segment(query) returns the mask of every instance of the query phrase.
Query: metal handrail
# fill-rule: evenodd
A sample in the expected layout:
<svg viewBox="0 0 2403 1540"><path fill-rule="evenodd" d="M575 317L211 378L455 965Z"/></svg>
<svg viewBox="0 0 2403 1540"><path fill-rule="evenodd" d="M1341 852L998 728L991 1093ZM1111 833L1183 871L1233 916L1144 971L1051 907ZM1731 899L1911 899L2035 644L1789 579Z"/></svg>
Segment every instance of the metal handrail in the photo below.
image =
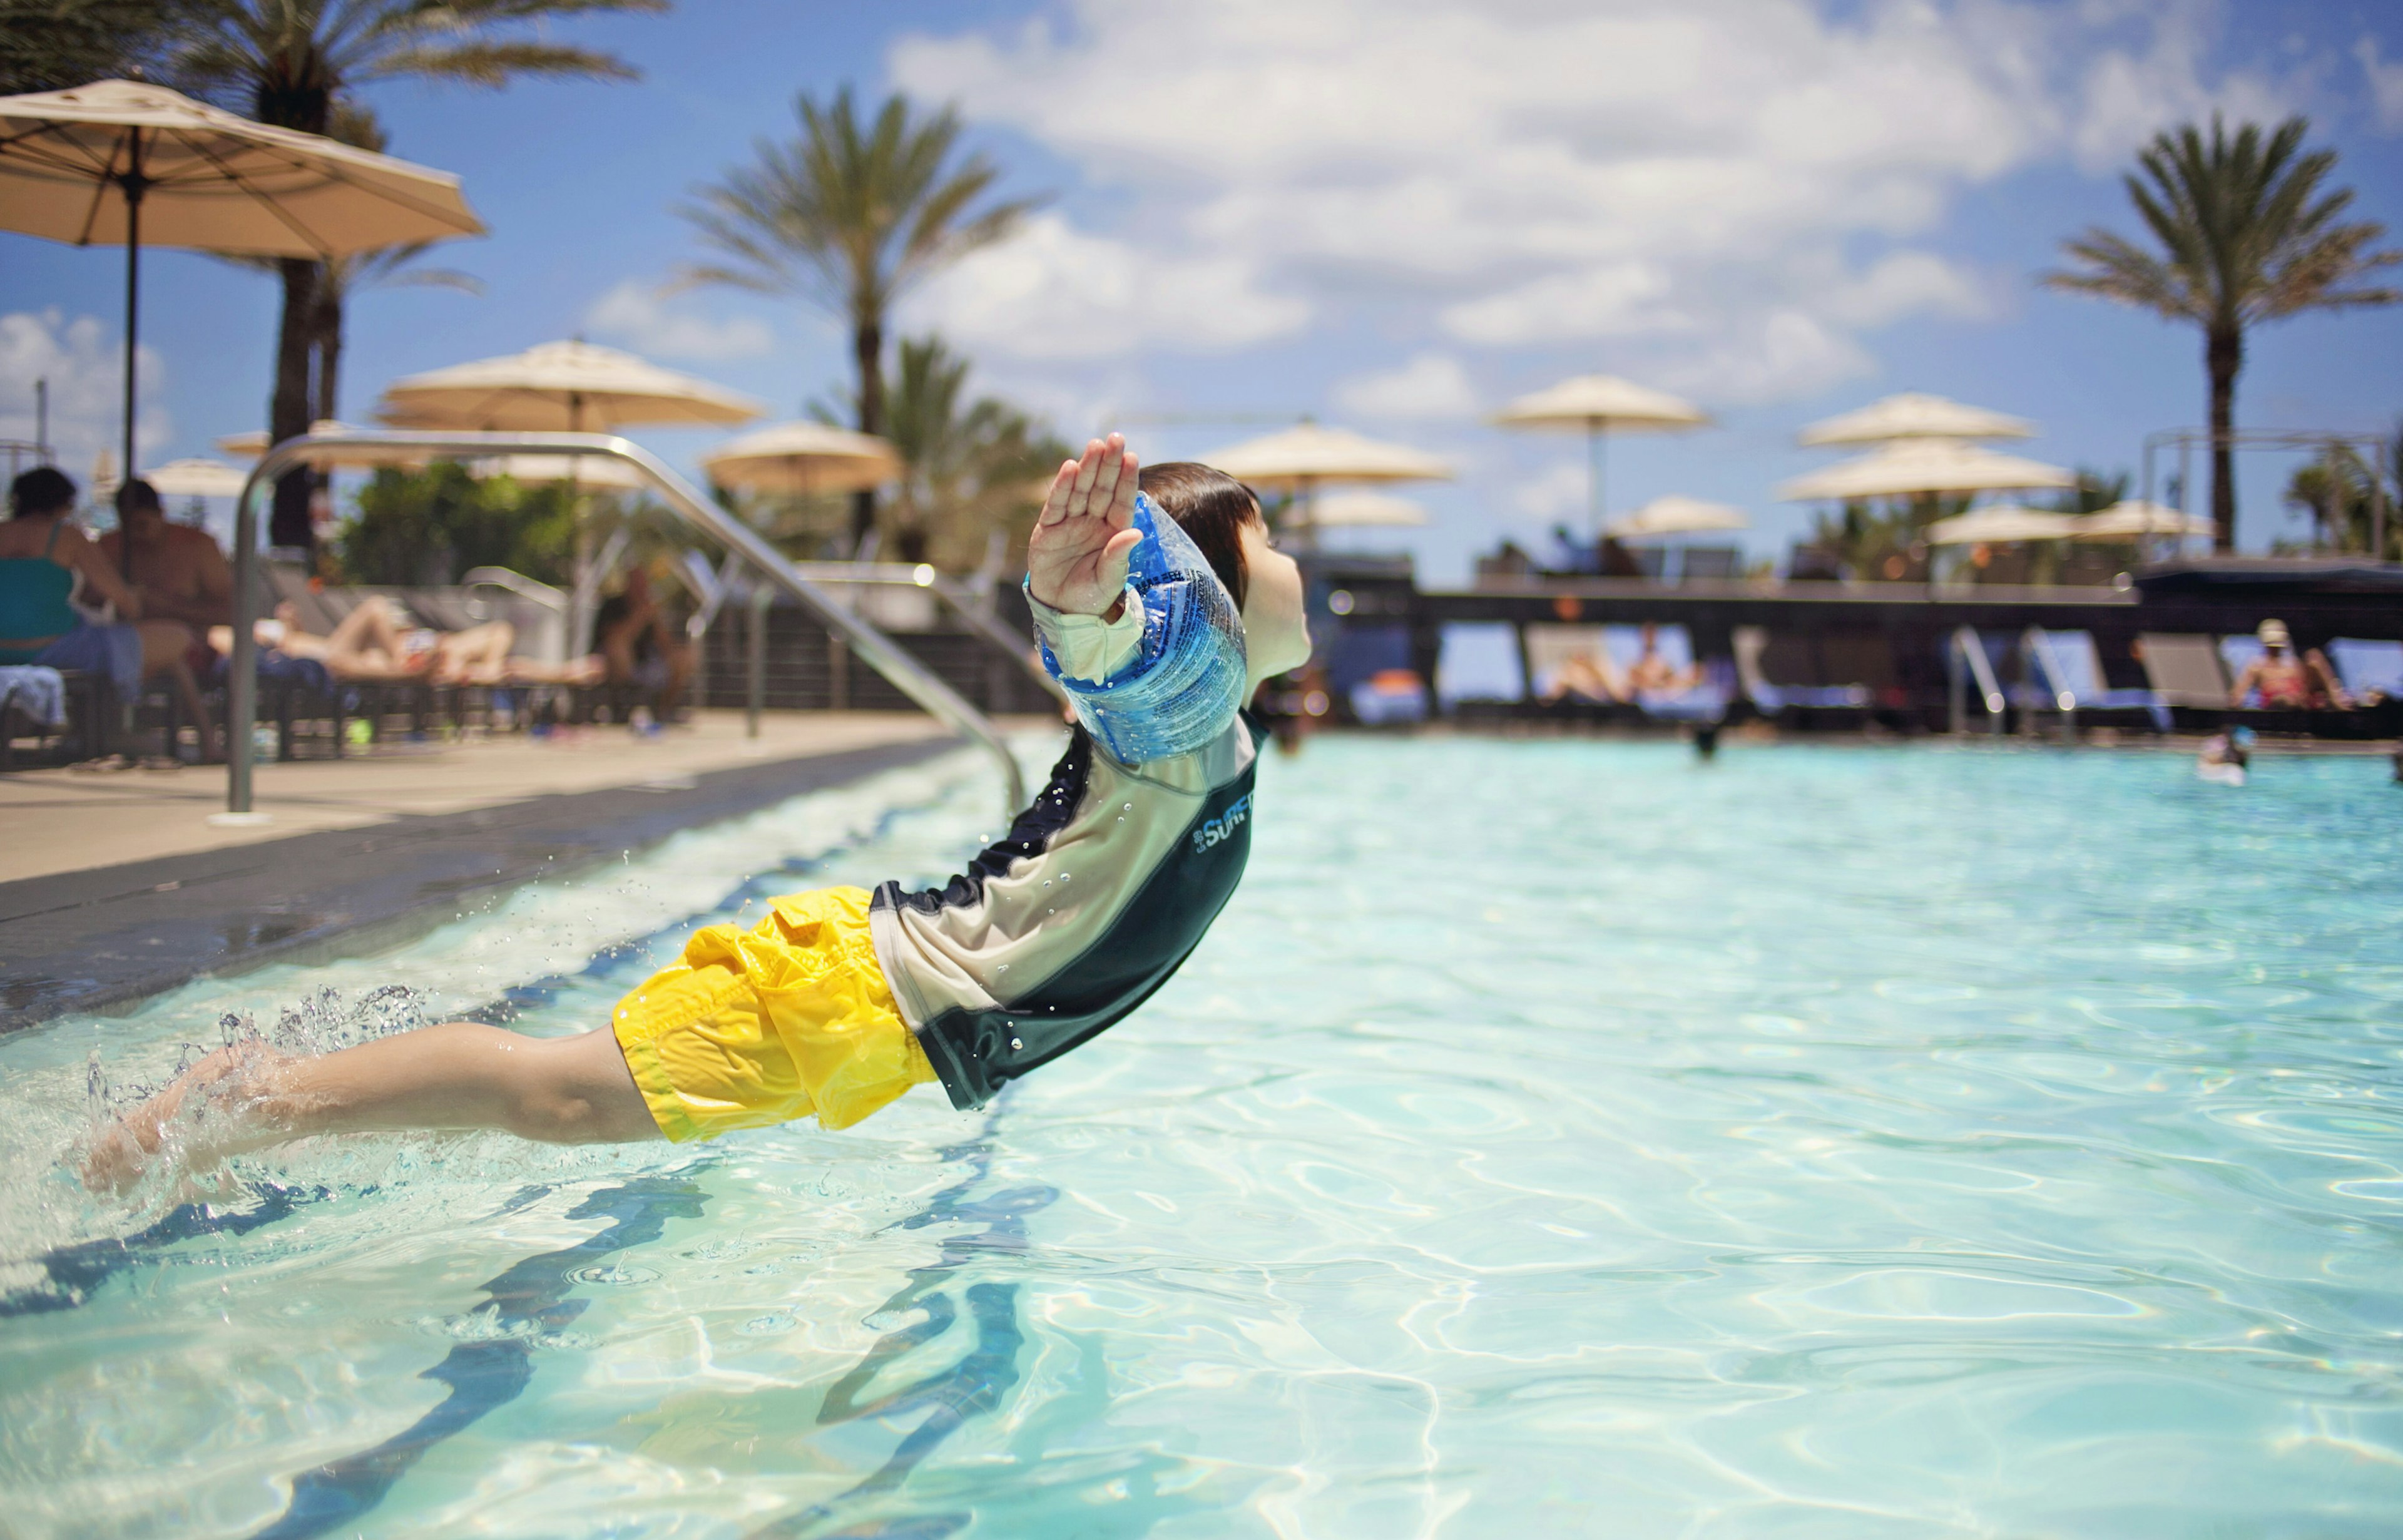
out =
<svg viewBox="0 0 2403 1540"><path fill-rule="evenodd" d="M924 588L935 593L971 630L1011 659L1026 675L1058 701L1067 703L1066 692L1041 664L1030 639L1015 635L982 605L969 587L924 564L883 562L796 562L796 570L820 583L853 583Z"/></svg>
<svg viewBox="0 0 2403 1540"><path fill-rule="evenodd" d="M470 570L460 578L460 587L492 587L500 589L563 615L568 607L568 597L563 591L505 567L495 566L481 566Z"/></svg>
<svg viewBox="0 0 2403 1540"><path fill-rule="evenodd" d="M1964 695L1965 673L1975 679L1990 719L1990 731L2001 732L2006 698L1993 669L1981 639L1972 626L1957 627L1952 636L1948 652L1949 691L1952 732L1957 736L1966 733L1966 715Z"/></svg>
<svg viewBox="0 0 2403 1540"><path fill-rule="evenodd" d="M540 452L588 454L615 459L635 466L677 514L733 549L810 611L905 696L956 731L978 741L997 761L1007 790L1006 816L1014 815L1025 799L1023 778L1013 754L991 720L885 634L834 601L749 527L700 494L649 451L616 435L574 433L451 433L347 430L337 433L313 433L272 446L254 468L237 502L228 743L228 813L247 820L252 813L252 732L257 706L256 653L252 614L257 562L257 493L288 469L304 464L319 450L391 451L396 464L426 454L468 456Z"/></svg>

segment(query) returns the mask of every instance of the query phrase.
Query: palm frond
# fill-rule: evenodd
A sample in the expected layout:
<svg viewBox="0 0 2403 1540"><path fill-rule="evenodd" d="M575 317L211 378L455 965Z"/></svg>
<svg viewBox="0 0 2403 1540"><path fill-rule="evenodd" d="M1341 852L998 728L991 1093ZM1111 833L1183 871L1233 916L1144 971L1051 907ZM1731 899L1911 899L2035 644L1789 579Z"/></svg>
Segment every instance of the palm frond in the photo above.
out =
<svg viewBox="0 0 2403 1540"><path fill-rule="evenodd" d="M399 48L361 67L351 78L361 82L397 76L415 76L498 88L516 76L568 76L622 81L641 78L639 70L612 54L576 47L522 42L468 42L454 44L426 44Z"/></svg>

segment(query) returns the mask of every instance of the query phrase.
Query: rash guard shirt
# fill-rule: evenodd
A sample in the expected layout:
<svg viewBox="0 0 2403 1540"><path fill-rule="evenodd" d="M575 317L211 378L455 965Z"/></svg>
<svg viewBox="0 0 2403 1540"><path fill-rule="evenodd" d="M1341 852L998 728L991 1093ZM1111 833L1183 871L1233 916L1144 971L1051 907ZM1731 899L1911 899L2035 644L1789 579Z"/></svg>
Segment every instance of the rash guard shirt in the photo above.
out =
<svg viewBox="0 0 2403 1540"><path fill-rule="evenodd" d="M911 893L888 881L874 895L869 919L877 952L902 1018L917 1036L956 1109L979 1107L1007 1083L1090 1039L1132 1012L1174 974L1232 894L1247 863L1257 756L1265 731L1246 714L1199 751L1135 766L1118 763L1079 726L1043 790L999 840L941 888Z"/></svg>

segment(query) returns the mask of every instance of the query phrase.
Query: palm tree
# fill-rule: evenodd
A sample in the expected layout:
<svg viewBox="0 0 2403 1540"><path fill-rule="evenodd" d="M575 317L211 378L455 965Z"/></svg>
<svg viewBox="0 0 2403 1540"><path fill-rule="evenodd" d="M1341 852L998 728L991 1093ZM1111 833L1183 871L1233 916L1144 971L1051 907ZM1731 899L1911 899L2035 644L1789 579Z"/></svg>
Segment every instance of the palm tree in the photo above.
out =
<svg viewBox="0 0 2403 1540"><path fill-rule="evenodd" d="M2203 326L2213 447L2213 512L2217 549L2233 549L2236 506L2232 470L2233 400L2247 326L2310 310L2389 304L2401 298L2394 289L2362 285L2366 274L2403 259L2403 254L2368 249L2386 232L2378 222L2337 222L2354 196L2350 189L2320 190L2338 158L2331 149L2299 154L2309 123L2300 117L2287 118L2265 138L2257 125L2243 124L2231 139L2215 116L2207 140L2194 125L2160 134L2137 157L2142 174L2124 178L2130 199L2162 250L2159 256L2096 226L2063 247L2082 268L2043 275L2049 287L2093 294Z"/></svg>
<svg viewBox="0 0 2403 1540"><path fill-rule="evenodd" d="M178 0L0 0L0 95L73 88L102 78L155 71L172 39L181 7Z"/></svg>
<svg viewBox="0 0 2403 1540"><path fill-rule="evenodd" d="M522 75L631 80L638 72L612 54L508 35L517 29L590 13L665 12L666 0L189 0L190 21L170 65L175 77L246 109L258 121L316 133L327 132L340 100L371 83L400 77L430 78L497 88ZM312 413L311 364L321 311L317 292L320 264L305 257L280 260L284 302L270 415L271 437L277 440L306 431ZM279 483L271 538L280 543L309 545L307 506L313 478L299 472Z"/></svg>
<svg viewBox="0 0 2403 1540"><path fill-rule="evenodd" d="M1073 451L1045 425L1007 401L991 395L969 398L966 388L972 364L932 333L898 342L897 370L880 386L885 412L885 433L902 465L896 498L882 513L891 551L901 562L927 562L952 570L967 570L985 559L993 534L1004 536L1003 558L1012 538L1022 544L1024 528L1039 506L1046 478ZM855 397L841 392L835 401L809 402L807 414L833 426L856 410Z"/></svg>
<svg viewBox="0 0 2403 1540"><path fill-rule="evenodd" d="M339 369L343 344L346 304L351 296L370 287L438 286L480 295L481 281L453 269L412 267L432 246L433 243L410 243L330 259L319 265L312 343L313 357L313 419L338 419ZM329 126L330 137L380 154L387 148L389 139L371 109L346 100L336 104Z"/></svg>
<svg viewBox="0 0 2403 1540"><path fill-rule="evenodd" d="M796 100L801 132L789 141L757 140L753 164L729 169L721 182L695 189L696 201L680 211L727 262L689 270L687 282L729 284L763 293L798 295L845 321L852 329L857 382L856 421L860 432L882 433L885 423L882 358L885 321L897 297L946 263L1007 234L1035 203L1029 199L972 207L996 183L1001 171L980 154L953 158L963 126L951 109L914 118L906 97L896 94L865 124L846 86L824 105L804 93ZM873 493L861 493L853 509L853 541L863 540L875 522Z"/></svg>
<svg viewBox="0 0 2403 1540"><path fill-rule="evenodd" d="M1041 479L1070 453L1068 447L1021 410L994 396L967 397L968 360L951 352L939 336L900 341L896 377L888 400L888 435L904 465L894 540L899 559L965 568L981 558L992 532L1007 530L1038 506Z"/></svg>

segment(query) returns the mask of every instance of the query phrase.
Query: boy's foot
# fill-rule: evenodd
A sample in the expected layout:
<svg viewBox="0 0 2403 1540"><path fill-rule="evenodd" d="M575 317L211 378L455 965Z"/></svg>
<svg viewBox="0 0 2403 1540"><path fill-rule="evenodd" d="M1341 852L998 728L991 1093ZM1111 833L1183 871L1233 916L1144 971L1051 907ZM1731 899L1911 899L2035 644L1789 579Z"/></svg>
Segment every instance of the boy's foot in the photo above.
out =
<svg viewBox="0 0 2403 1540"><path fill-rule="evenodd" d="M168 1088L122 1116L94 1137L85 1153L80 1175L88 1190L121 1193L146 1172L165 1140L165 1127L194 1092L204 1092L229 1077L263 1067L279 1056L261 1043L252 1042L218 1048L184 1071Z"/></svg>

